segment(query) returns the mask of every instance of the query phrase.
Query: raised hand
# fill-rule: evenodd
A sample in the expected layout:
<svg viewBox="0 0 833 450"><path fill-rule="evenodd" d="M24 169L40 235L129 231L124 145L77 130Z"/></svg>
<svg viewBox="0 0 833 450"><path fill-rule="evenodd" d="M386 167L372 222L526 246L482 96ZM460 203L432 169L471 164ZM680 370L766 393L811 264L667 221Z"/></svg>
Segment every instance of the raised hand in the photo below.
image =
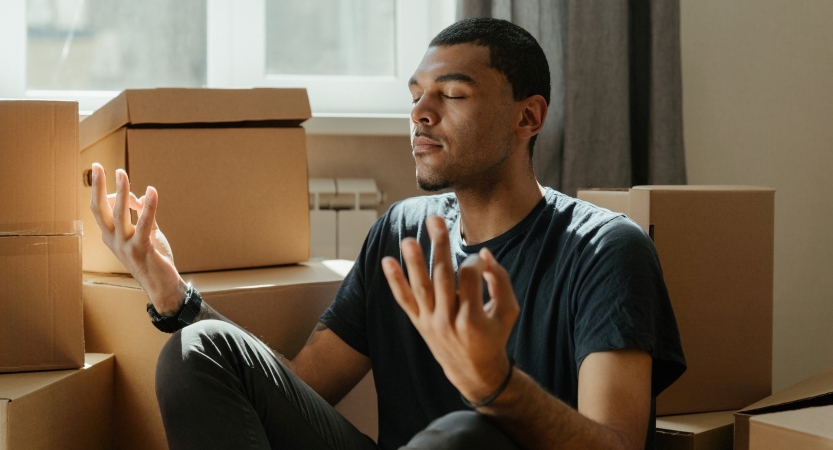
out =
<svg viewBox="0 0 833 450"><path fill-rule="evenodd" d="M410 281L406 279L403 271L396 259L389 257L382 259L383 269L394 296L421 335L451 383L470 401L479 402L494 392L506 378L511 365L504 349L520 310L507 272L497 262L489 250L485 248L477 255L470 255L459 267L459 292L456 288L447 228L442 218L433 215L426 220L426 226L433 243L433 282L428 272L421 248L414 238L403 239L401 246ZM484 305L481 279L486 280L491 301Z"/></svg>
<svg viewBox="0 0 833 450"><path fill-rule="evenodd" d="M144 196L137 198L129 189L129 180L126 172L120 169L116 171L117 192L108 196L106 190L106 177L103 167L95 162L92 166L93 181L91 202L90 206L102 234L103 241L132 274L146 292L159 313L163 315L170 314L178 310L186 290L186 284L179 275L173 263L173 255L166 239L160 230L155 219L158 202L158 196L154 187L148 187ZM131 221L130 209L138 211L139 217L135 227Z"/></svg>

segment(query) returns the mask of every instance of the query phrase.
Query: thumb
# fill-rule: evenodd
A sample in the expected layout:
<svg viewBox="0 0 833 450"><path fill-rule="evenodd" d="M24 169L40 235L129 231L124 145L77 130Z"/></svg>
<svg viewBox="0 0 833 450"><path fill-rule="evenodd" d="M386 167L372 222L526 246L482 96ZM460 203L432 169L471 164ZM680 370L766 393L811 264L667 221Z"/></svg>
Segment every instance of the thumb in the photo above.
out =
<svg viewBox="0 0 833 450"><path fill-rule="evenodd" d="M485 261L485 267L483 272L483 276L486 281L492 305L486 312L488 316L513 325L519 313L519 306L512 287L511 280L508 273L496 260L492 254L487 248L483 248L480 252L480 257Z"/></svg>

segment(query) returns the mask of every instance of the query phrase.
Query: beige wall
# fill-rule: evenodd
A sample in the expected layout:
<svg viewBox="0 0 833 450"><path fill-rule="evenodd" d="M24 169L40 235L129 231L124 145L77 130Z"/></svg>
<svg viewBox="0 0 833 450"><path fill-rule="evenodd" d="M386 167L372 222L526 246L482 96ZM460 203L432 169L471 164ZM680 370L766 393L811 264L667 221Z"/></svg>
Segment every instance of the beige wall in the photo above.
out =
<svg viewBox="0 0 833 450"><path fill-rule="evenodd" d="M778 391L833 364L833 0L681 0L681 31L685 146L689 184L740 184L761 185L777 189L775 227L774 331L773 388Z"/></svg>
<svg viewBox="0 0 833 450"><path fill-rule="evenodd" d="M376 180L377 187L383 194L383 202L377 209L380 214L384 213L393 202L414 196L427 194L416 187L415 168L409 136L347 136L325 135L307 135L307 146L310 177L325 177L329 178L346 177L372 178Z"/></svg>

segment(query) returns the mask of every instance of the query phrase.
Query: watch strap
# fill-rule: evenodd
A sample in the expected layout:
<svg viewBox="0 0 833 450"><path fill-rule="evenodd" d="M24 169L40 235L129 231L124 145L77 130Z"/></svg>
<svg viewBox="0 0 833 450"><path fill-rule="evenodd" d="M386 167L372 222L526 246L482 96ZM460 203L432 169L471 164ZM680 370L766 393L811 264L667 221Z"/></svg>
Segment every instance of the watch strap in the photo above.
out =
<svg viewBox="0 0 833 450"><path fill-rule="evenodd" d="M201 296L197 290L192 286L188 284L183 303L180 309L172 316L161 316L150 301L147 305L147 311L153 325L161 331L168 333L173 333L193 323L201 308L202 300Z"/></svg>

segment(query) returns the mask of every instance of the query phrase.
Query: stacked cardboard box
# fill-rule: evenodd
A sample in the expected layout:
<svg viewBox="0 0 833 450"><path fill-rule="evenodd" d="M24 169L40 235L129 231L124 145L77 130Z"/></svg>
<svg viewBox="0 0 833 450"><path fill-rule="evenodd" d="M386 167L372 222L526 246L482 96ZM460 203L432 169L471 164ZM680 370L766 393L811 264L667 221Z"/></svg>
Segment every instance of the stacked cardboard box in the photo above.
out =
<svg viewBox="0 0 833 450"><path fill-rule="evenodd" d="M112 355L87 355L85 364L81 286L81 224L79 219L78 146L78 115L76 102L22 101L0 101L0 260L0 374L0 414L0 448L50 449L55 448L108 448L111 442L109 421L112 407Z"/></svg>
<svg viewBox="0 0 833 450"><path fill-rule="evenodd" d="M580 190L577 197L602 207L625 213L648 233L655 243L679 329L688 367L683 376L656 399L657 415L686 414L739 409L770 394L771 388L774 232L774 191L766 188L734 186L638 186L628 190Z"/></svg>
<svg viewBox="0 0 833 450"><path fill-rule="evenodd" d="M312 116L305 89L146 89L125 91L82 122L80 127L81 169L80 179L84 180L83 203L88 202L91 195L89 169L93 162L101 162L108 174L108 192L115 192L114 170L126 169L131 182L131 190L140 197L148 186L155 186L160 194L157 220L175 252L177 269L183 273L290 264L307 260L309 256L309 214L307 204L307 165L305 135L300 123ZM83 248L84 271L111 273L129 273L103 243L92 213L86 207L82 216L85 229Z"/></svg>
<svg viewBox="0 0 833 450"><path fill-rule="evenodd" d="M77 102L19 101L1 101L0 106L0 231L0 372L80 368L84 362L83 321L81 294L80 249L81 229L78 219L78 186L76 176L78 153L78 123Z"/></svg>
<svg viewBox="0 0 833 450"><path fill-rule="evenodd" d="M0 449L8 450L21 449L41 450L64 449L106 449L112 447L113 355L87 353L85 365L83 369L0 374Z"/></svg>
<svg viewBox="0 0 833 450"><path fill-rule="evenodd" d="M732 411L719 412L694 414L660 417L656 419L656 448L666 450L733 450L733 432L734 416Z"/></svg>
<svg viewBox="0 0 833 450"><path fill-rule="evenodd" d="M302 348L322 312L331 302L351 264L345 261L302 262L309 258L309 217L305 135L300 123L311 116L305 90L300 89L153 89L126 91L81 123L83 203L88 203L91 195L89 165L100 161L108 173L108 192L115 191L113 172L117 167L127 170L133 192L140 196L150 184L159 190L158 224L171 243L179 273L199 290L207 303L284 355L292 357ZM158 331L149 321L145 308L147 296L103 243L91 212L83 214L88 229L83 244L85 274L83 288L87 349L115 354L114 445L118 448L168 448L155 393L155 372L158 354L170 335ZM348 414L354 405L365 406L367 402L354 396L347 398ZM375 433L374 424L358 421L366 433ZM360 386L368 386L369 376Z"/></svg>
<svg viewBox="0 0 833 450"><path fill-rule="evenodd" d="M122 449L167 448L155 391L155 372L158 354L170 335L160 332L150 323L145 308L147 297L133 278L125 275L101 275L86 273L83 289L84 296L87 348L93 351L116 354L115 381L115 447ZM206 302L231 320L247 329L277 351L291 358L301 349L315 325L319 316L330 303L343 278L337 267L327 262L316 262L278 267L219 272L197 273L183 276L197 288Z"/></svg>

